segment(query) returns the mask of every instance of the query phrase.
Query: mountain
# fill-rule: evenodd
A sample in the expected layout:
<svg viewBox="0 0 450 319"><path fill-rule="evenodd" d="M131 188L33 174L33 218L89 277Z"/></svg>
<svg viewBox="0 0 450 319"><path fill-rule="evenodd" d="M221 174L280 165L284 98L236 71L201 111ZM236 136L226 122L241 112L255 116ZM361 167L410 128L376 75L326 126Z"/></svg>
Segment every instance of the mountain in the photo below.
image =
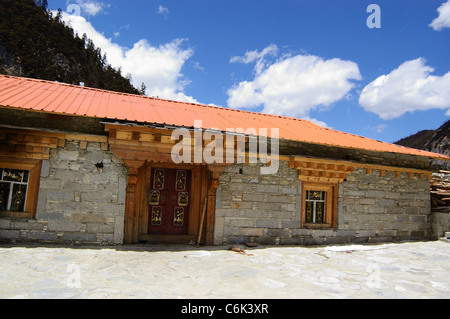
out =
<svg viewBox="0 0 450 319"><path fill-rule="evenodd" d="M101 50L95 47L92 41L84 35L80 38L72 29L61 21L61 10L54 16L47 8L47 0L0 0L1 7L0 14L0 74L29 77L78 85L81 82L90 87L133 94L143 94L145 89L138 90L131 83L130 77L125 77L121 74L121 70L116 70L107 63L106 55L102 55Z"/></svg>
<svg viewBox="0 0 450 319"><path fill-rule="evenodd" d="M449 120L436 130L424 130L417 133L408 137L404 138L397 142L395 144L418 149L444 154L450 156L450 120ZM433 161L432 167L437 170L438 169L444 169L448 170L450 167L450 163L444 163L440 161Z"/></svg>

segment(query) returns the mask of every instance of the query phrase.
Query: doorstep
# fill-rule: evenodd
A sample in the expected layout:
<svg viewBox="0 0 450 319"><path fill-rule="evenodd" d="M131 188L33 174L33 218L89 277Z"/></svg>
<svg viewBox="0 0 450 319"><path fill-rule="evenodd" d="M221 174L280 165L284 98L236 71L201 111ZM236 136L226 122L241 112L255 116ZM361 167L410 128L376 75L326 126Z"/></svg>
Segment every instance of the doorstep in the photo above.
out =
<svg viewBox="0 0 450 319"><path fill-rule="evenodd" d="M169 235L149 234L144 234L139 236L139 240L141 243L156 244L190 244L195 243L195 236L193 235Z"/></svg>

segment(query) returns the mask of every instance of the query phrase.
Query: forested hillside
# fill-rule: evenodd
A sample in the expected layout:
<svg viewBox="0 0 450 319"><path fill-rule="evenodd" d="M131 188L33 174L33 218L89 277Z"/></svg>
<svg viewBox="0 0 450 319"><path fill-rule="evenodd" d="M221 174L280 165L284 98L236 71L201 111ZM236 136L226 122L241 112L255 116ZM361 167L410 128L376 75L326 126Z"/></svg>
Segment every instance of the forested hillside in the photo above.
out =
<svg viewBox="0 0 450 319"><path fill-rule="evenodd" d="M133 86L128 78L123 76L120 69L116 70L107 63L106 56L84 35L79 36L75 35L73 29L67 26L61 21L60 12L54 16L47 8L47 0L0 0L0 73L4 74L56 81L73 84L84 82L86 86L102 89L135 94L144 94Z"/></svg>
<svg viewBox="0 0 450 319"><path fill-rule="evenodd" d="M448 121L439 128L435 130L427 130L421 131L415 134L408 137L404 138L397 142L395 144L418 149L444 154L450 156L450 121ZM436 169L450 169L450 163L438 161L434 161L433 167Z"/></svg>

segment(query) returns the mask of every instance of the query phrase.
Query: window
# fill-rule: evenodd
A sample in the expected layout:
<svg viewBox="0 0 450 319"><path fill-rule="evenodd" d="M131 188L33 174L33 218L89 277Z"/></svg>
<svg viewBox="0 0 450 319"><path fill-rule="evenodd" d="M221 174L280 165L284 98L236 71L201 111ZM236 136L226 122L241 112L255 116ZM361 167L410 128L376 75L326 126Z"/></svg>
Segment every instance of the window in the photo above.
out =
<svg viewBox="0 0 450 319"><path fill-rule="evenodd" d="M39 185L41 165L41 160L12 159L8 161L0 160L0 217L29 218L34 218L36 213Z"/></svg>
<svg viewBox="0 0 450 319"><path fill-rule="evenodd" d="M29 171L25 170L18 170L4 169L0 168L0 211L23 212L25 211L25 205L28 186Z"/></svg>
<svg viewBox="0 0 450 319"><path fill-rule="evenodd" d="M305 217L305 223L323 224L325 220L326 193L327 192L321 191L307 190L306 193Z"/></svg>
<svg viewBox="0 0 450 319"><path fill-rule="evenodd" d="M303 182L303 191L301 226L305 228L332 228L336 226L337 202L337 186L324 184L309 183Z"/></svg>

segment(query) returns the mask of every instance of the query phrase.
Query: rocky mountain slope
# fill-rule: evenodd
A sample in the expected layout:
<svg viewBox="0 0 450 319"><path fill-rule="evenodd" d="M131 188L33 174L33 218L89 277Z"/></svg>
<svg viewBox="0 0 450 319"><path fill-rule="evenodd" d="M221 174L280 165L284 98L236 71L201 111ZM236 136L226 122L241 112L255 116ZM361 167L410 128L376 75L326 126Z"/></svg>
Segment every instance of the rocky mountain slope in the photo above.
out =
<svg viewBox="0 0 450 319"><path fill-rule="evenodd" d="M427 130L421 131L415 134L405 138L395 143L396 144L408 147L429 151L438 153L448 155L450 156L450 120L445 122L441 127L435 130ZM450 169L450 163L446 163L439 161L434 161L432 166L434 170L444 169L446 170Z"/></svg>

